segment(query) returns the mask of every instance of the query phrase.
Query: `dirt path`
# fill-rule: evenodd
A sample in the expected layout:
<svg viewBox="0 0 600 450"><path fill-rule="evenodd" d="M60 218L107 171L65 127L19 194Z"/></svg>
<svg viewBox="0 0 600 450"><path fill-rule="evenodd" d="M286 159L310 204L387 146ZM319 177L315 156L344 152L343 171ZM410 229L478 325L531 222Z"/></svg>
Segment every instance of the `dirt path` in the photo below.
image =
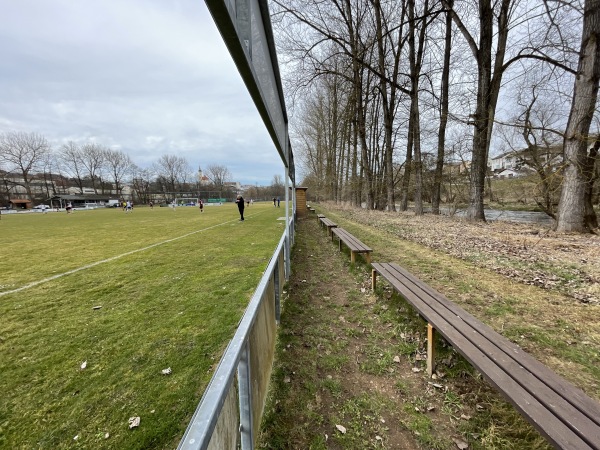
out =
<svg viewBox="0 0 600 450"><path fill-rule="evenodd" d="M315 219L299 221L295 247L292 257L292 273L289 283L289 294L283 309L270 403L266 410L260 447L274 449L376 449L529 448L547 448L542 439L508 406L450 349L441 349L441 361L435 380L425 377L425 338L421 321L402 301L388 291L371 293L369 268L361 262L352 268L347 253L340 254Z"/></svg>

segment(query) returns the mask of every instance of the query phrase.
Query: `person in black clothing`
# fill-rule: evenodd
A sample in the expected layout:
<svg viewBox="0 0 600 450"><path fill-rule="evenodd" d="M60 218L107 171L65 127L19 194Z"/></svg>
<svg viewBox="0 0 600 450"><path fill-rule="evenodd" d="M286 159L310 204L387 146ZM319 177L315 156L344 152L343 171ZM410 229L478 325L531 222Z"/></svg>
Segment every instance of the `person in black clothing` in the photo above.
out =
<svg viewBox="0 0 600 450"><path fill-rule="evenodd" d="M242 196L240 195L238 195L236 201L236 202L238 205L238 207L240 215L240 221L244 221L244 200Z"/></svg>

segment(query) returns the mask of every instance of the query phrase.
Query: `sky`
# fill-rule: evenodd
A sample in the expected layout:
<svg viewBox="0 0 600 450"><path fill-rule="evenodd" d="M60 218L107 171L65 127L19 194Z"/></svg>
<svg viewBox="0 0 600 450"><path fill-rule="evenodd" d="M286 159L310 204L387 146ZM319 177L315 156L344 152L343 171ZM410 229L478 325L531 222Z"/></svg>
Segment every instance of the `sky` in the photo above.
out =
<svg viewBox="0 0 600 450"><path fill-rule="evenodd" d="M227 166L234 180L246 184L270 185L275 174L284 178L284 166L225 46L203 0L104 0L95 2L71 0L0 0L0 133L18 131L39 133L48 139L54 150L70 140L79 143L92 142L125 152L139 167L149 167L163 155L184 156L194 172L210 165Z"/></svg>

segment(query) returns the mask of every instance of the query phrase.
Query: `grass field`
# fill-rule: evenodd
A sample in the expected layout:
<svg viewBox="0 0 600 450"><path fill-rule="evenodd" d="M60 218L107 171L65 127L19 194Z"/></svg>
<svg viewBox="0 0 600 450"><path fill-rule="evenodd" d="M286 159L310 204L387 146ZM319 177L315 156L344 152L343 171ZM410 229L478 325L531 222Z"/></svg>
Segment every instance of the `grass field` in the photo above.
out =
<svg viewBox="0 0 600 450"><path fill-rule="evenodd" d="M231 336L283 232L285 209L257 203L246 209L246 221L241 224L235 205L207 207L202 215L197 208L136 208L131 215L115 209L53 213L3 215L0 223L3 239L0 267L0 449L59 449L63 448L144 449L175 448L228 341ZM129 418L139 416L140 427L129 429ZM170 375L161 372L170 367Z"/></svg>

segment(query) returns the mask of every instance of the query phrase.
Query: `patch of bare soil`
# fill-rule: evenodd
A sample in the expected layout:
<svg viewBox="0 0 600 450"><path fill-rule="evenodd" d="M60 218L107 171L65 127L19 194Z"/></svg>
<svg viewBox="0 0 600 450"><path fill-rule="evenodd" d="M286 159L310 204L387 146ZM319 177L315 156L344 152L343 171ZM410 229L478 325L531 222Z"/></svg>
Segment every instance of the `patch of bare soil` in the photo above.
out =
<svg viewBox="0 0 600 450"><path fill-rule="evenodd" d="M592 234L572 234L556 233L546 226L498 221L483 223L472 223L456 217L427 215L417 216L412 213L369 211L329 203L326 208L341 213L350 220L393 233L404 239L445 252L452 256L476 263L518 282L561 292L583 303L600 305L600 236Z"/></svg>

